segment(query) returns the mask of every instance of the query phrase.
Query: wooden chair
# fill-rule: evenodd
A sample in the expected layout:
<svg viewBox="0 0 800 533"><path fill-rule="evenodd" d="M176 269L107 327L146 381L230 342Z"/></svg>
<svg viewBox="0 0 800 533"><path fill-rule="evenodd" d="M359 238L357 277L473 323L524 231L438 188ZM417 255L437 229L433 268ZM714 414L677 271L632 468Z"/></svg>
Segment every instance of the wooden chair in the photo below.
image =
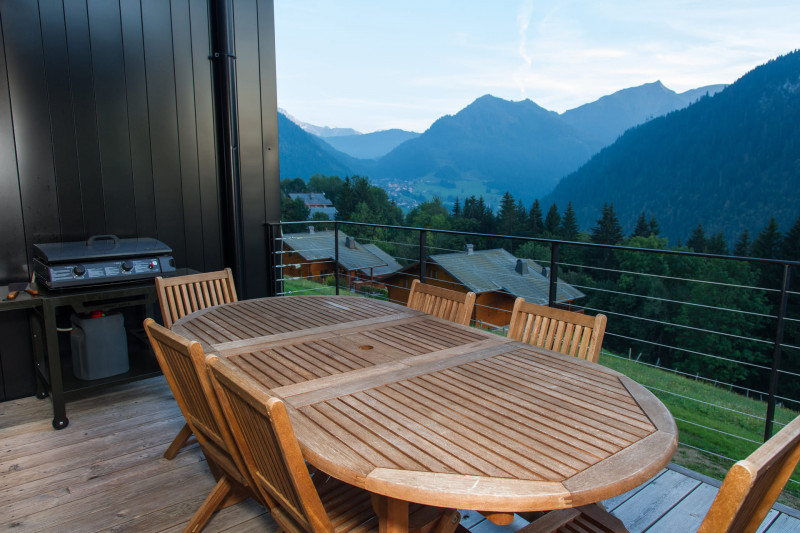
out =
<svg viewBox="0 0 800 533"><path fill-rule="evenodd" d="M755 533L760 526L794 471L800 459L800 418L799 416L746 458L734 464L726 476L719 491L699 528L697 533ZM518 533L541 533L574 531L572 524L581 523L587 532L628 532L618 519L603 509L598 503L592 506L554 511L518 531Z"/></svg>
<svg viewBox="0 0 800 533"><path fill-rule="evenodd" d="M477 294L470 292L464 293L436 286L425 284L416 279L412 283L408 299L407 307L427 313L447 320L469 326Z"/></svg>
<svg viewBox="0 0 800 533"><path fill-rule="evenodd" d="M159 325L154 320L147 318L143 324L162 370L189 427L196 437L211 469L218 481L214 488L194 515L184 530L193 533L200 530L216 510L250 496L264 503L255 491L221 410L205 364L205 355L199 343L190 341Z"/></svg>
<svg viewBox="0 0 800 533"><path fill-rule="evenodd" d="M238 301L231 270L227 268L221 271L197 274L168 278L156 277L155 282L164 324L167 328L171 328L175 321L195 311L216 305Z"/></svg>
<svg viewBox="0 0 800 533"><path fill-rule="evenodd" d="M357 529L358 533L378 530L378 519L374 510L370 493L318 472L311 478L293 430L284 403L253 382L238 368L214 355L208 355L207 361L218 397L252 479L264 498L277 503L269 510L281 530L290 533L311 532L343 533ZM456 511L411 504L408 529L419 532L452 533L459 525L460 514Z"/></svg>
<svg viewBox="0 0 800 533"><path fill-rule="evenodd" d="M227 268L221 271L168 278L156 277L155 281L162 317L166 327L171 328L175 321L192 312L215 305L238 301L231 270ZM188 425L184 426L164 453L164 458L173 459L180 450L188 444L192 433Z"/></svg>
<svg viewBox="0 0 800 533"><path fill-rule="evenodd" d="M525 302L524 298L517 298L514 304L508 331L509 338L594 362L598 361L607 320L605 315L601 314L591 316Z"/></svg>

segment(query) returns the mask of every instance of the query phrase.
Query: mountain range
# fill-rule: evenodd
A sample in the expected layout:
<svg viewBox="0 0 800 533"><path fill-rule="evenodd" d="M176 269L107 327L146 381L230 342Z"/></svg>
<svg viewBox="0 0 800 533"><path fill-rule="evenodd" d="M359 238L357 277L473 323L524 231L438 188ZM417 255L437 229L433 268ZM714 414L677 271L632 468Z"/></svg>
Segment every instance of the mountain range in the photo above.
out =
<svg viewBox="0 0 800 533"><path fill-rule="evenodd" d="M506 190L527 205L537 197L545 208L555 202L562 212L571 200L581 229L592 228L605 201L613 204L625 230L629 232L640 212L655 216L671 243L685 238L701 223L708 233L724 232L729 243L747 228L752 234L762 229L773 215L784 231L800 213L800 52L794 51L758 67L730 86L710 86L678 94L658 82L626 89L561 114L546 110L529 100L511 102L485 94L454 115L443 116L421 135L409 138L378 159L353 158L283 117L279 123L282 177L308 177L317 172L336 176L364 174L399 198L405 193L418 202L437 194L446 202L473 194L484 194L490 206ZM347 142L356 142L362 135L350 134Z"/></svg>
<svg viewBox="0 0 800 533"><path fill-rule="evenodd" d="M550 192L563 176L577 169L602 147L608 144L630 127L675 109L685 107L700 94L713 94L724 86L715 85L679 94L656 82L618 92L562 114L546 110L529 100L513 102L487 95L479 98L455 115L442 117L421 135L400 130L361 134L333 135L330 127L324 134L312 135L312 131L322 132L324 128L292 119L294 127L284 135L281 129L281 176L306 178L325 169L345 167L344 174L366 174L376 181L385 180L409 184L424 194L424 185L451 184L465 180L483 183L486 190L477 192L513 190L523 199L530 200ZM307 160L299 160L294 156L309 153L317 156ZM394 142L397 146L383 156L378 155ZM457 186L451 185L453 195L460 193Z"/></svg>
<svg viewBox="0 0 800 533"><path fill-rule="evenodd" d="M562 210L571 200L581 228L590 228L597 219L603 202L612 203L623 226L629 232L642 211L655 217L671 243L686 238L701 223L707 234L723 232L728 242L734 241L745 228L752 234L763 229L774 215L782 231L788 230L800 213L800 51L794 51L756 68L722 91L683 109L632 128L614 143L601 151L579 170L565 177L543 201L545 206L555 202Z"/></svg>

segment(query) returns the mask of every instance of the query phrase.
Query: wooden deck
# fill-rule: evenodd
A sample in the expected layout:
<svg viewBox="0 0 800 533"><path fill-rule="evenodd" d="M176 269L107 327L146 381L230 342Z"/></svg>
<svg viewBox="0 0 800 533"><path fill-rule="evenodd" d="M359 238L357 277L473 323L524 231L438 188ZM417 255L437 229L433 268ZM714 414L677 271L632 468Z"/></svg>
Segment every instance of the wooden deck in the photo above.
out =
<svg viewBox="0 0 800 533"><path fill-rule="evenodd" d="M161 454L183 424L183 419L162 377L109 389L68 403L69 428L55 432L51 426L52 413L50 402L30 398L0 403L0 529L18 532L179 531L215 484L197 445L185 449L172 461L163 460ZM631 492L605 502L606 506L624 521L631 532L672 532L694 531L713 500L719 483L672 465L646 484ZM277 531L277 526L264 509L250 500L218 512L207 525L205 532ZM800 512L776 505L760 530L771 533L800 531ZM476 512L464 512L463 523L474 533L511 533L526 523L520 518L511 525L502 527L491 524Z"/></svg>

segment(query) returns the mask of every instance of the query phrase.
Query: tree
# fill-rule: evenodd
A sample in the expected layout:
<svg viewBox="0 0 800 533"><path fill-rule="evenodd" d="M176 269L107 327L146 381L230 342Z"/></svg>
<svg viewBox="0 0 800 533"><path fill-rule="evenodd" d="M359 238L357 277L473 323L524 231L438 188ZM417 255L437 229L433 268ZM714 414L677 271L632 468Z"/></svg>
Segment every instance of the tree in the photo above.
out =
<svg viewBox="0 0 800 533"><path fill-rule="evenodd" d="M741 257L746 257L750 255L750 249L751 245L748 231L746 228L741 234L737 240L734 247L733 255Z"/></svg>
<svg viewBox="0 0 800 533"><path fill-rule="evenodd" d="M617 216L614 210L613 203L604 203L601 213L601 217L597 221L597 225L591 229L591 238L592 242L599 244L617 245L624 239L623 232Z"/></svg>
<svg viewBox="0 0 800 533"><path fill-rule="evenodd" d="M569 202L561 222L560 234L563 240L572 241L577 241L579 232L577 222L577 218L571 202Z"/></svg>
<svg viewBox="0 0 800 533"><path fill-rule="evenodd" d="M280 181L280 189L283 194L296 193L303 193L308 192L305 181L301 178L297 177L298 178L287 178Z"/></svg>
<svg viewBox="0 0 800 533"><path fill-rule="evenodd" d="M645 217L645 213L643 210L638 217L632 236L633 237L648 237L651 232L650 227Z"/></svg>
<svg viewBox="0 0 800 533"><path fill-rule="evenodd" d="M559 231L561 222L561 217L558 211L558 209L555 203L553 203L550 208L545 218L544 225L544 230L548 233L550 237L555 237L559 235Z"/></svg>
<svg viewBox="0 0 800 533"><path fill-rule="evenodd" d="M286 222L295 221L304 221L309 219L310 210L301 198L297 198L293 200L285 195L281 197L281 219Z"/></svg>
<svg viewBox="0 0 800 533"><path fill-rule="evenodd" d="M791 228L786 234L781 243L781 257L786 260L796 261L800 260L800 217L798 217Z"/></svg>
<svg viewBox="0 0 800 533"><path fill-rule="evenodd" d="M460 202L458 197L456 197L453 207L452 212L452 217L457 218L461 216L461 207Z"/></svg>
<svg viewBox="0 0 800 533"><path fill-rule="evenodd" d="M727 244L725 240L723 232L720 231L712 236L711 238L706 241L706 251L711 254L722 255L729 255L729 250Z"/></svg>
<svg viewBox="0 0 800 533"><path fill-rule="evenodd" d="M650 234L658 236L660 232L660 228L655 216L651 216L649 223L649 228Z"/></svg>
<svg viewBox="0 0 800 533"><path fill-rule="evenodd" d="M519 220L516 203L512 195L507 191L502 198L496 221L497 230L500 234L507 235L511 235L519 231Z"/></svg>
<svg viewBox="0 0 800 533"><path fill-rule="evenodd" d="M779 230L778 225L773 216L766 227L761 231L753 242L752 247L752 255L755 257L771 259L780 257L782 245L782 236Z"/></svg>
<svg viewBox="0 0 800 533"><path fill-rule="evenodd" d="M707 243L705 233L702 224L698 224L697 228L695 229L687 242L687 247L695 252L701 253L705 252L707 247Z"/></svg>
<svg viewBox="0 0 800 533"><path fill-rule="evenodd" d="M538 198L533 203L528 216L528 224L530 236L535 237L541 235L544 229L543 217Z"/></svg>

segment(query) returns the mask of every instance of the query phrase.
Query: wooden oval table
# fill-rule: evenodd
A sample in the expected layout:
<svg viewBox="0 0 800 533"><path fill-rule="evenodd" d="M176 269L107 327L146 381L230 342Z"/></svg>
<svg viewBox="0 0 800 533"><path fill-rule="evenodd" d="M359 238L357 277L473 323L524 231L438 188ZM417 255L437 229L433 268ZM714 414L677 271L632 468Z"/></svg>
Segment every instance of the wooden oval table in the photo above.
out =
<svg viewBox="0 0 800 533"><path fill-rule="evenodd" d="M328 474L382 496L378 507L386 532L407 529L407 502L481 511L512 512L547 510L584 505L619 495L645 482L668 464L677 446L677 430L671 414L651 392L627 377L602 366L518 342L478 329L458 325L388 302L364 298L336 296L292 296L243 301L199 311L178 321L173 330L202 344L207 353L219 353L286 402L301 449L309 462Z"/></svg>

